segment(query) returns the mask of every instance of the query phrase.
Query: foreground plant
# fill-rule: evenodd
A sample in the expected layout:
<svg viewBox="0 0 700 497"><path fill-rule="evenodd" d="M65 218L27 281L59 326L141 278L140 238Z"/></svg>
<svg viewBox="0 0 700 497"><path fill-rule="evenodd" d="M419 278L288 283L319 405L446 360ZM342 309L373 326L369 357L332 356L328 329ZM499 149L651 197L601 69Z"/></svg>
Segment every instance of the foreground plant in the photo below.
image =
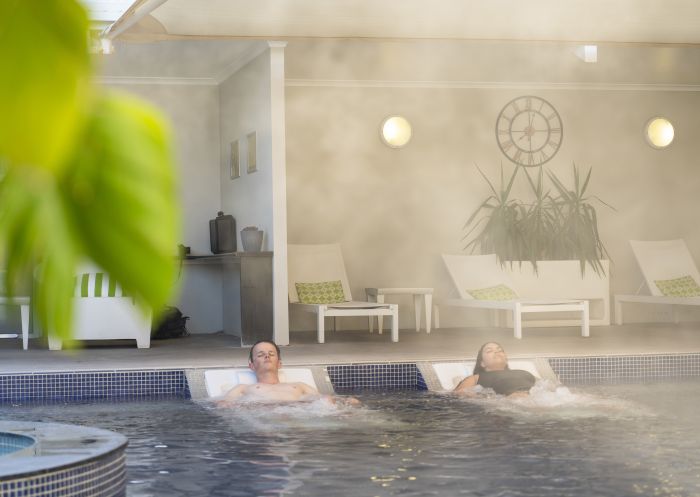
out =
<svg viewBox="0 0 700 497"><path fill-rule="evenodd" d="M11 294L20 282L34 279L34 303L42 328L63 338L70 338L75 271L79 262L89 258L110 274L145 308L160 309L172 293L175 271L172 255L180 229L168 126L154 109L132 98L104 91L93 83L87 44L88 21L85 10L74 0L3 0L0 4L0 64L7 69L0 81L0 170L0 251L6 266L6 287Z"/></svg>

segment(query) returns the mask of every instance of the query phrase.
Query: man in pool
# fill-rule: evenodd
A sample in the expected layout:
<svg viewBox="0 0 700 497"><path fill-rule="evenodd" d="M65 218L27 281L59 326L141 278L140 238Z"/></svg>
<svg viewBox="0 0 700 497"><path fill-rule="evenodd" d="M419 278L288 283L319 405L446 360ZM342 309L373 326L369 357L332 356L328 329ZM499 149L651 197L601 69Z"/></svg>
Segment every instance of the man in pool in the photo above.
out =
<svg viewBox="0 0 700 497"><path fill-rule="evenodd" d="M240 384L226 393L220 404L226 406L240 401L261 402L284 402L311 401L323 398L317 390L302 382L290 383L281 383L279 379L279 370L282 365L280 348L272 341L263 340L255 343L251 348L249 354L249 368L256 373L257 383L248 385Z"/></svg>
<svg viewBox="0 0 700 497"><path fill-rule="evenodd" d="M528 395L531 387L535 384L536 379L529 371L509 369L507 357L503 349L498 343L488 342L481 347L477 355L475 367L472 375L465 378L455 387L454 392L470 395L474 393L474 387L479 384L484 388L491 388L498 394L509 396L521 396Z"/></svg>

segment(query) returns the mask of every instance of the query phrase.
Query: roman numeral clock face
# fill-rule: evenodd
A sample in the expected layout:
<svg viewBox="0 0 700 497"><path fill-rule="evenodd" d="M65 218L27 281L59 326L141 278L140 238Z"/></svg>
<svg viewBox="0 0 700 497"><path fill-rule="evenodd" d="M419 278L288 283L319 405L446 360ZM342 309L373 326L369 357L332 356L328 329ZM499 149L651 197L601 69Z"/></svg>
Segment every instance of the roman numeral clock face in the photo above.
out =
<svg viewBox="0 0 700 497"><path fill-rule="evenodd" d="M514 99L506 104L501 111L496 121L496 138L502 152L514 163L528 167L540 166L550 160L558 151L563 139L563 126L560 116L554 107L544 99L534 96L523 96Z"/></svg>

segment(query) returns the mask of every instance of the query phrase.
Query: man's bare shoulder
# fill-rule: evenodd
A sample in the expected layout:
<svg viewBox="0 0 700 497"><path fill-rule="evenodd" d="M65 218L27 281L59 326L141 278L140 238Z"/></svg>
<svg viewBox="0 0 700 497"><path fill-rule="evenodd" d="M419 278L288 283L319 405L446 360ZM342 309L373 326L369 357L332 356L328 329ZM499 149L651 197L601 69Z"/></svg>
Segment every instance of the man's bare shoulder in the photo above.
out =
<svg viewBox="0 0 700 497"><path fill-rule="evenodd" d="M244 384L239 384L228 391L225 396L226 398L233 397L237 397L242 395L245 394L250 387L252 385Z"/></svg>
<svg viewBox="0 0 700 497"><path fill-rule="evenodd" d="M309 396L320 396L319 391L315 388L303 382L295 382L293 384L295 388L300 390L304 395Z"/></svg>
<svg viewBox="0 0 700 497"><path fill-rule="evenodd" d="M247 391L250 385L244 384L240 384L227 391L223 396L223 397L217 404L221 406L227 406L234 402L238 400L242 397L247 394Z"/></svg>

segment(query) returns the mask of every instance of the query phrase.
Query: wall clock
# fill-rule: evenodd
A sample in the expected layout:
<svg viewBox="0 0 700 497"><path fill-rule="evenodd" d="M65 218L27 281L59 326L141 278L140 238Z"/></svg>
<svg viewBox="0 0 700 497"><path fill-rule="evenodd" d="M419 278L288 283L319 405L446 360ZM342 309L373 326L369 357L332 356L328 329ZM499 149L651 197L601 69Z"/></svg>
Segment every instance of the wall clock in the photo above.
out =
<svg viewBox="0 0 700 497"><path fill-rule="evenodd" d="M535 96L522 96L512 100L505 105L499 114L496 123L496 138L501 151L514 163L528 167L540 166L550 160L556 154L560 147L563 139L563 123L557 111L550 103L543 99Z"/></svg>

